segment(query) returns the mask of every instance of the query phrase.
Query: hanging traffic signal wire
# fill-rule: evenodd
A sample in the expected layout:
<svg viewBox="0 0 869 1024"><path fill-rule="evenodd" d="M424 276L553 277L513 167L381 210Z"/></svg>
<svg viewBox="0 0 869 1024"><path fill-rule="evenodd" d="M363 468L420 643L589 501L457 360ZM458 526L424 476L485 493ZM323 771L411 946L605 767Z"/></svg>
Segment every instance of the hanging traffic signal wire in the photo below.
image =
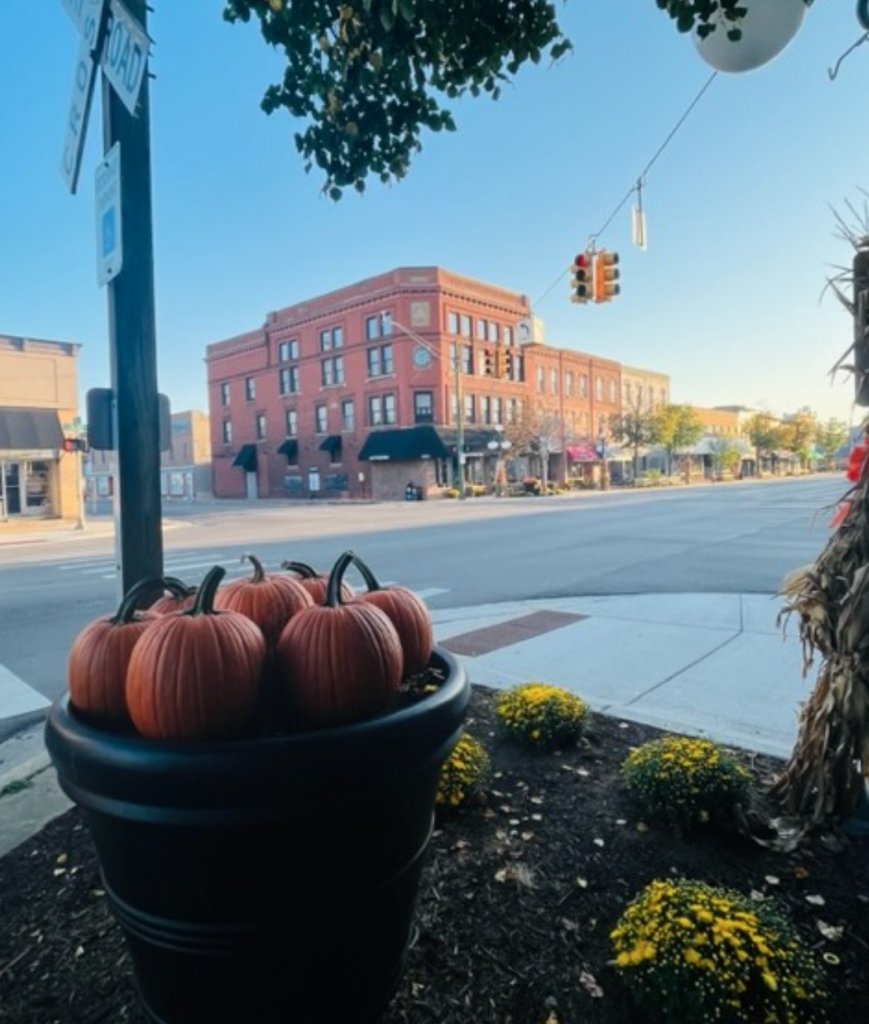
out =
<svg viewBox="0 0 869 1024"><path fill-rule="evenodd" d="M667 147L712 83L719 72L713 71L680 118L661 144L638 177L637 182L628 192L612 212L597 232L589 236L589 242L586 249L594 250L594 243L604 232L619 212L636 192L640 196L645 179L652 167ZM574 263L561 273L548 289L541 294L531 308L537 308L561 282L566 274L574 271L576 264Z"/></svg>

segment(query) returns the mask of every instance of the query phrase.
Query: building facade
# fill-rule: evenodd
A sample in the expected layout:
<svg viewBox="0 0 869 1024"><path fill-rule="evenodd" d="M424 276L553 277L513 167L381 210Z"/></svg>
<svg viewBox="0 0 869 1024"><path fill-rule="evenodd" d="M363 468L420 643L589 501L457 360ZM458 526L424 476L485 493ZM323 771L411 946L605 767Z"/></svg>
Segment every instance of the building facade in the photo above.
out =
<svg viewBox="0 0 869 1024"><path fill-rule="evenodd" d="M161 496L165 501L182 500L190 501L200 497L210 497L213 492L211 461L211 440L208 414L195 409L171 414L170 421L171 436L169 449L160 453L160 478ZM114 490L115 459L112 451L90 450L86 456L85 465L87 501L90 507L98 507L111 500Z"/></svg>
<svg viewBox="0 0 869 1024"><path fill-rule="evenodd" d="M504 462L503 438L544 431L554 435L543 454L532 445L524 457L527 465L546 457L551 480L566 477L570 470L569 449L597 437L610 414L621 410L621 367L617 362L546 344L525 296L436 267L400 268L269 314L260 328L208 346L206 355L215 497L333 497L401 499L410 483L425 496L443 492L455 483L460 460L468 483L490 485ZM520 446L515 445L510 462L519 462Z"/></svg>
<svg viewBox="0 0 869 1024"><path fill-rule="evenodd" d="M76 436L80 423L77 416L77 359L80 346L76 344L0 334L0 521L29 517L47 517L78 518L81 505L80 454L63 451L64 436Z"/></svg>

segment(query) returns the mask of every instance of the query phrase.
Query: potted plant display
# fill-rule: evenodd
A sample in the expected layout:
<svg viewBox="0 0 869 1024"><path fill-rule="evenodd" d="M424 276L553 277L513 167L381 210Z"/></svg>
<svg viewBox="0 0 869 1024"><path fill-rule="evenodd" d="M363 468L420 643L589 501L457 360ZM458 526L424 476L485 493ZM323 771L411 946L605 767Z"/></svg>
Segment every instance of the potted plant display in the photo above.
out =
<svg viewBox="0 0 869 1024"><path fill-rule="evenodd" d="M220 609L220 567L210 572L196 593L194 607L161 615L142 614L143 623L124 668L125 714L102 718L68 696L51 709L46 726L46 743L64 791L82 808L96 847L107 897L126 937L144 1006L152 1021L173 1024L232 1021L371 1022L381 1014L396 988L411 937L415 898L433 821L440 766L459 737L471 690L463 669L449 653L433 646L423 671L409 678L403 668L412 661L390 616L363 594L351 598L342 578L356 557L348 551L335 563L321 603L300 603L271 645L255 622L236 611ZM284 699L282 715L258 699L257 687L265 676ZM119 670L92 658L87 668L93 677ZM130 610L125 605L122 625L105 627L129 632ZM258 566L254 578L265 588L267 577ZM412 594L414 616L421 602Z"/></svg>

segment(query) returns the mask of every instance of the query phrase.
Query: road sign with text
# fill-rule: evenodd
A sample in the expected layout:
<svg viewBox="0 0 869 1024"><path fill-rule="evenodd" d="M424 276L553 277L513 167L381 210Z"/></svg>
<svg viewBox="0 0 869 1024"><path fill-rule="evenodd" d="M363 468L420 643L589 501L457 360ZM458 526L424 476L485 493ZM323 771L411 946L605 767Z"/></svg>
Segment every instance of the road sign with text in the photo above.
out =
<svg viewBox="0 0 869 1024"><path fill-rule="evenodd" d="M131 114L134 115L145 70L149 47L148 36L119 0L110 0L110 24L100 59L101 68L117 94Z"/></svg>

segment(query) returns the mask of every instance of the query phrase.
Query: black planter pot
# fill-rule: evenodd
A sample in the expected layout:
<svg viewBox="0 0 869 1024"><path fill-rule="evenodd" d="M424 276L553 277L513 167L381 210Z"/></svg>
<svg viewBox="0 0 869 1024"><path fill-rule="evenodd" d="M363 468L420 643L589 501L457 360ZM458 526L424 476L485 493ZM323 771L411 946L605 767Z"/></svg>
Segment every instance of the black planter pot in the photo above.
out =
<svg viewBox="0 0 869 1024"><path fill-rule="evenodd" d="M81 721L64 701L50 709L45 741L64 791L84 810L95 842L108 899L127 939L142 1000L151 1019L162 1024L216 1024L249 1021L289 1024L366 1024L379 1018L395 991L409 943L416 894L432 824L439 768L460 732L471 690L463 669L448 652L436 648L432 663L447 673L444 685L417 703L355 725L283 737L204 743L158 742L103 732Z"/></svg>

